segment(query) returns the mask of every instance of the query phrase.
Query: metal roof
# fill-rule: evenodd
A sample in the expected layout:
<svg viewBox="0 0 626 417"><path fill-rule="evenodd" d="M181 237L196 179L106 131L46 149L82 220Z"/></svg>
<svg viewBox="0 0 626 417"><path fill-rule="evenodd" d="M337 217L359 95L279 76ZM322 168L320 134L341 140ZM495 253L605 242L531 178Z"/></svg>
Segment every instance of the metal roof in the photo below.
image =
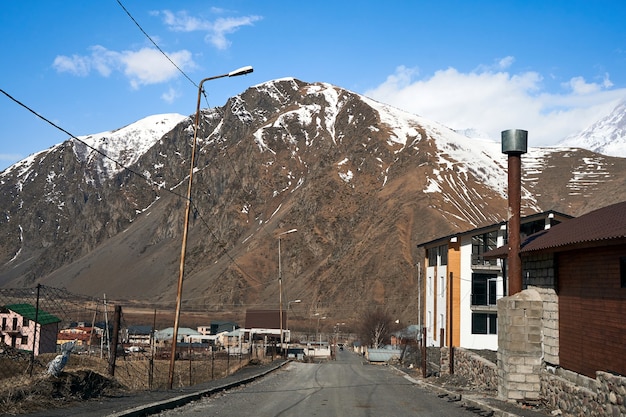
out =
<svg viewBox="0 0 626 417"><path fill-rule="evenodd" d="M568 220L552 227L544 233L528 236L520 252L526 252L555 249L573 246L584 246L595 245L615 240L626 241L626 200L588 213L579 217Z"/></svg>
<svg viewBox="0 0 626 417"><path fill-rule="evenodd" d="M451 234L418 244L417 247L430 247L445 243L454 237L461 237L467 235L477 235L489 231L498 229L507 224L506 219L497 223L492 224L464 231ZM552 210L548 210L548 211L536 213L521 217L521 224L529 223L552 215L560 221L564 221L572 218L571 215L566 214Z"/></svg>
<svg viewBox="0 0 626 417"><path fill-rule="evenodd" d="M37 312L36 308L30 304L14 304L10 305L6 305L5 308L14 312L30 320L35 321L35 317L37 316L36 322L42 325L61 322L61 319L41 309Z"/></svg>

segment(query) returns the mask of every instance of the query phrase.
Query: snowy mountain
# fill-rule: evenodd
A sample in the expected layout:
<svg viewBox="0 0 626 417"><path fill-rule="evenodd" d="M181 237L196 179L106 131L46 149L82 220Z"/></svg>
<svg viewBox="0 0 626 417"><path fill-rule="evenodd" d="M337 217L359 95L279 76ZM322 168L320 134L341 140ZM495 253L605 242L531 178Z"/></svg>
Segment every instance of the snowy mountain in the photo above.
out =
<svg viewBox="0 0 626 417"><path fill-rule="evenodd" d="M295 228L299 231L283 237L281 256L285 298L307 300L301 308L332 311L334 315L353 316L373 305L386 305L392 314L415 315L417 244L444 235L498 222L506 218L506 160L498 143L482 139L470 139L438 123L399 110L327 83L307 83L292 78L272 81L249 88L220 107L202 111L198 139L184 289L186 308L240 312L247 308L276 308L278 264L277 233ZM193 130L192 118L169 114L148 119L119 130L82 139L129 168L121 170L74 139L37 154L0 174L0 232L5 238L0 243L0 286L31 286L40 283L80 293L170 306L175 297ZM572 148L531 148L523 157L523 215L550 209L576 215L625 199L626 160Z"/></svg>
<svg viewBox="0 0 626 417"><path fill-rule="evenodd" d="M187 117L179 114L161 114L149 116L132 124L115 130L84 136L79 136L75 139L69 139L74 145L74 150L79 161L89 165L95 163L99 181L103 181L112 177L123 170L125 166L133 165L141 156L169 131ZM33 172L33 162L48 154L53 153L68 143L63 143L54 146L47 150L36 153L16 163L0 173L0 177L8 175L17 170L21 172L17 174L19 178L24 173Z"/></svg>
<svg viewBox="0 0 626 417"><path fill-rule="evenodd" d="M601 154L626 158L626 99L619 104L615 108L610 114L595 123L580 133L569 137L563 140L559 145L562 146L584 148Z"/></svg>

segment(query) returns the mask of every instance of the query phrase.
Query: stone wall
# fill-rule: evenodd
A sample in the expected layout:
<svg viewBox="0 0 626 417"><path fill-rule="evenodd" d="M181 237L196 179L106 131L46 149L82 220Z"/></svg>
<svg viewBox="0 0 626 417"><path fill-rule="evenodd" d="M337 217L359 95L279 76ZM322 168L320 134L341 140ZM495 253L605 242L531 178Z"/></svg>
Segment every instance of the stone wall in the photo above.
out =
<svg viewBox="0 0 626 417"><path fill-rule="evenodd" d="M496 391L498 384L498 370L496 364L484 358L478 354L459 347L454 347L454 370L455 374L462 376L472 383L475 386L482 389Z"/></svg>
<svg viewBox="0 0 626 417"><path fill-rule="evenodd" d="M626 416L626 377L598 371L596 380L561 368L548 367L541 375L541 396L550 406L561 410L565 416L598 417L613 417Z"/></svg>

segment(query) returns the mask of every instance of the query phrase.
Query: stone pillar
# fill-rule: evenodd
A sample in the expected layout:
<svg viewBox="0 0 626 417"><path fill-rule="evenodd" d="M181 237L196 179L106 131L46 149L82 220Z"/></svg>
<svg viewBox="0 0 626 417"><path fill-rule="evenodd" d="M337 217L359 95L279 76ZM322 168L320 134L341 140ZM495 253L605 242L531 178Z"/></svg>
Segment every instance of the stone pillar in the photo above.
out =
<svg viewBox="0 0 626 417"><path fill-rule="evenodd" d="M534 288L540 295L543 302L542 335L544 362L551 365L559 365L559 322L558 297L554 289L550 288Z"/></svg>
<svg viewBox="0 0 626 417"><path fill-rule="evenodd" d="M528 289L511 296L502 298L497 301L498 313L498 396L503 399L516 401L529 400L536 400L540 398L541 382L540 376L543 367L542 330L543 303L540 295L535 289Z"/></svg>

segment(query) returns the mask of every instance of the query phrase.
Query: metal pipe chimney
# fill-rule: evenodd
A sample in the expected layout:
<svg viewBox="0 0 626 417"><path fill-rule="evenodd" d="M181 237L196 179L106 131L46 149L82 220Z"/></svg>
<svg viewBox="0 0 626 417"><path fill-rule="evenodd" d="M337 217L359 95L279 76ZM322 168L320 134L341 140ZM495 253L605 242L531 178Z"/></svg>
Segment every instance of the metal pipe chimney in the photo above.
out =
<svg viewBox="0 0 626 417"><path fill-rule="evenodd" d="M522 291L522 270L521 259L519 254L521 241L520 235L521 221L521 155L527 152L527 138L528 132L524 130L511 129L501 132L502 146L502 153L508 155L508 264L508 295L512 295Z"/></svg>

